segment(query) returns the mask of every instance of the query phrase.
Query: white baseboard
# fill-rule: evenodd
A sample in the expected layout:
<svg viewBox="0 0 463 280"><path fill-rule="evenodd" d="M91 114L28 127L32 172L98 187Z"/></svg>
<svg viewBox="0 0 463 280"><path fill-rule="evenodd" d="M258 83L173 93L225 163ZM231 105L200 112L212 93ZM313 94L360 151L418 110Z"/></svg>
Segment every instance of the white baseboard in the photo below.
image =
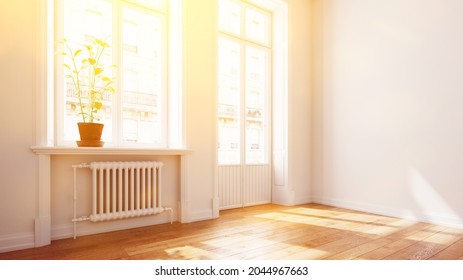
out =
<svg viewBox="0 0 463 280"><path fill-rule="evenodd" d="M31 233L26 233L6 235L0 236L0 253L8 252L13 251L31 248L35 248L35 244L34 240L35 240L34 232L29 232Z"/></svg>
<svg viewBox="0 0 463 280"><path fill-rule="evenodd" d="M335 199L324 197L314 196L316 197L312 197L312 202L332 206L354 210L375 214L393 217L410 220L428 223L450 227L457 228L463 228L463 220L454 217L441 215L434 213L427 213L416 211L412 211L408 209L400 209L389 207L360 202Z"/></svg>
<svg viewBox="0 0 463 280"><path fill-rule="evenodd" d="M50 234L51 218L50 216L42 216L44 217L39 217L35 219L35 247L40 247L45 246L50 244L51 238Z"/></svg>
<svg viewBox="0 0 463 280"><path fill-rule="evenodd" d="M88 221L81 222L77 222L77 237L88 235L115 231L148 226L170 223L170 210L162 213L143 217L96 223ZM0 236L0 253L32 248L36 247L35 240L35 236L34 232L27 233L6 235ZM74 224L70 221L69 223L51 226L51 240L70 238L74 237ZM173 212L173 221L177 221L176 211Z"/></svg>
<svg viewBox="0 0 463 280"><path fill-rule="evenodd" d="M312 197L309 195L302 196L298 196L293 190L290 190L286 188L274 187L272 191L272 203L274 204L288 206L292 206L310 203L312 202Z"/></svg>
<svg viewBox="0 0 463 280"><path fill-rule="evenodd" d="M214 199L212 201L212 212L213 218L217 218L221 215L219 213L220 205L220 199L218 197L214 197Z"/></svg>
<svg viewBox="0 0 463 280"><path fill-rule="evenodd" d="M189 223L191 220L190 216L191 210L190 211L191 206L189 202L190 201L180 201L178 202L179 210L179 221L182 223Z"/></svg>
<svg viewBox="0 0 463 280"><path fill-rule="evenodd" d="M272 192L272 203L279 205L283 205L288 206L295 205L295 192L285 187L273 187Z"/></svg>
<svg viewBox="0 0 463 280"><path fill-rule="evenodd" d="M295 200L295 205L299 205L312 203L313 199L312 201L312 196L302 196L300 197L296 197Z"/></svg>
<svg viewBox="0 0 463 280"><path fill-rule="evenodd" d="M191 213L191 217L190 222L195 222L200 221L213 219L214 217L213 212L212 214L212 209L206 209L208 210L196 211Z"/></svg>

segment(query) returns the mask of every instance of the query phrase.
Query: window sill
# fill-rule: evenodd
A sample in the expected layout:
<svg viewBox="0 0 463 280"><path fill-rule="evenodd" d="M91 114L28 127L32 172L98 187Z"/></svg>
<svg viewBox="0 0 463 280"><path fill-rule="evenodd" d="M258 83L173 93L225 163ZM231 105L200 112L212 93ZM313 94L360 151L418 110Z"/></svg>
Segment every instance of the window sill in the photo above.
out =
<svg viewBox="0 0 463 280"><path fill-rule="evenodd" d="M188 154L192 152L192 150L186 149L161 149L139 148L109 148L99 147L95 148L91 147L60 147L38 146L32 146L31 149L35 154L40 155L184 155Z"/></svg>

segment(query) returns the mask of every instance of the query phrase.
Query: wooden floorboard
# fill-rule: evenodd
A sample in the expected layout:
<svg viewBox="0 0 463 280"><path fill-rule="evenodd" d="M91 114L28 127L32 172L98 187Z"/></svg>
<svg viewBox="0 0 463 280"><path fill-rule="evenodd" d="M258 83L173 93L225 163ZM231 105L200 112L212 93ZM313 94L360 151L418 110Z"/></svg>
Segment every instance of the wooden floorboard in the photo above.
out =
<svg viewBox="0 0 463 280"><path fill-rule="evenodd" d="M219 219L183 224L166 224L107 233L53 241L49 246L4 253L0 253L0 259L21 260L29 259L56 260L86 260L147 259L178 260L189 259L204 260L245 259L268 260L330 259L343 260L355 259L360 260L378 260L385 259L394 260L423 259L454 260L463 259L463 230L361 212L316 204L308 204L292 207L265 205L222 211Z"/></svg>

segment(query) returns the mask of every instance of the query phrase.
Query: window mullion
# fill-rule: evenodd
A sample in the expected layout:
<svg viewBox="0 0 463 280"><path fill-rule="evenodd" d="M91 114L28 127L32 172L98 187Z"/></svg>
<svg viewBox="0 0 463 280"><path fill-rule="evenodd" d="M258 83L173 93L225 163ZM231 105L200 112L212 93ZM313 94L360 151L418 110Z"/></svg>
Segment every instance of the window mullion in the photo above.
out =
<svg viewBox="0 0 463 280"><path fill-rule="evenodd" d="M240 115L240 133L241 137L240 141L241 141L240 145L241 149L241 164L245 164L246 160L246 48L244 43L240 42L240 55L241 53L240 62L240 108L241 106Z"/></svg>

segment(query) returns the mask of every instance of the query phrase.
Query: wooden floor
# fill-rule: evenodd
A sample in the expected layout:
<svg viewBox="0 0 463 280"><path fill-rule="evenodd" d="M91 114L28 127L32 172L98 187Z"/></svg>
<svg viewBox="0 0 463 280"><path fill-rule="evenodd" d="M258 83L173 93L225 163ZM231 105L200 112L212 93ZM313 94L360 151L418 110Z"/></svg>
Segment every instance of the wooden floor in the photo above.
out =
<svg viewBox="0 0 463 280"><path fill-rule="evenodd" d="M68 260L83 259L89 260L96 259L106 260L111 259L211 259L215 260L230 259L270 259L274 260L287 259L374 259L463 259L463 230L337 208L314 204L308 204L303 206L289 207L267 205L223 211L218 219L187 224L174 223L81 237L54 241L48 246L0 254L0 259L20 260L25 259L64 259Z"/></svg>

